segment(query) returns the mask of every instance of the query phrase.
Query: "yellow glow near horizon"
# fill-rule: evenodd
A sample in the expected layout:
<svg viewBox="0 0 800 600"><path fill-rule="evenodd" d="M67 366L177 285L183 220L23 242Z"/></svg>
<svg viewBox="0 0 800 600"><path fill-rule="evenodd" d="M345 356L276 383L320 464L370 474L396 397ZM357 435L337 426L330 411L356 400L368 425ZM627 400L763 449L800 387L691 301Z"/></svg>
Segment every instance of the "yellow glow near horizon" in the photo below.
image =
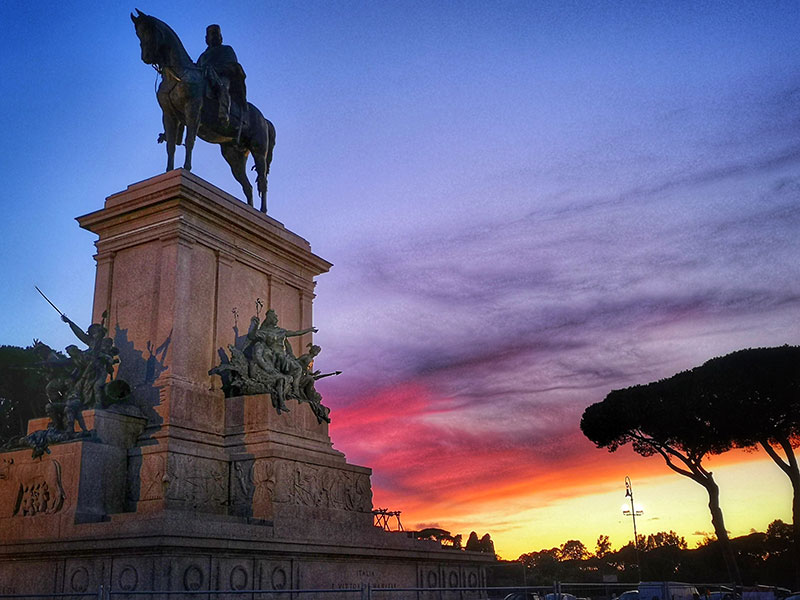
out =
<svg viewBox="0 0 800 600"><path fill-rule="evenodd" d="M624 496L624 473L620 473L619 485L612 490L564 499L517 514L521 527L515 531L501 531L492 535L497 552L505 558L514 559L522 553L557 546L570 539L579 539L593 552L598 536L608 534L614 547L622 546L633 538L631 517L623 516L619 508ZM763 531L775 518L791 522L791 486L788 479L770 459L717 467L714 476L720 487L722 508L727 528L732 536L746 535L752 529ZM672 530L684 537L691 548L703 538L702 532L713 533L706 491L698 483L667 471L664 475L633 481L635 500L646 507L646 513L636 519L639 535ZM538 504L542 501L534 495L530 499Z"/></svg>
<svg viewBox="0 0 800 600"><path fill-rule="evenodd" d="M583 542L589 551L594 551L599 535L608 535L614 549L624 545L633 538L631 518L622 514L619 507L625 500L624 473L620 471L618 480L595 484L583 494L564 495L550 488L505 501L498 498L496 506L503 505L503 509L474 512L469 515L455 515L446 523L453 531L467 533L474 528L491 533L497 553L503 558L513 560L523 553L558 546L570 539L577 539ZM748 534L751 530L764 531L769 523L778 518L791 523L791 486L788 479L770 459L755 458L749 461L725 465L710 464L720 488L721 502L727 529L732 537ZM637 528L640 535L672 530L685 538L690 548L702 540L704 534L713 532L706 491L703 487L687 478L673 473L653 459L642 459L653 461L653 467L663 467L663 475L633 478L635 504L643 506L645 513L637 519Z"/></svg>

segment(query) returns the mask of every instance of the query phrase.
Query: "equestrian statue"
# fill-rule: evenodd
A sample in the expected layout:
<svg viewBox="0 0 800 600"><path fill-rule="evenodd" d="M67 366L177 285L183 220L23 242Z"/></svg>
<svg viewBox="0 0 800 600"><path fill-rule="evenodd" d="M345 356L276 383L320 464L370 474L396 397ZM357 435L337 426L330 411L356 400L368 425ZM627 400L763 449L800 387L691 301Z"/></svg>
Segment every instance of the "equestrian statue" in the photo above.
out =
<svg viewBox="0 0 800 600"><path fill-rule="evenodd" d="M181 143L185 128L185 154L184 169L191 170L192 150L197 136L210 143L220 144L222 154L242 188L249 205L253 207L253 190L246 173L247 158L252 153L255 163L257 189L261 200L261 212L266 213L267 180L275 142L275 130L273 124L263 116L259 109L246 100L245 75L231 47L223 44L219 25L210 25L206 32L207 48L195 63L188 54L176 33L165 23L136 9L137 16L131 15L140 44L142 62L153 65L161 76L157 97L162 113L164 131L158 142L167 141L167 171L174 169L175 147Z"/></svg>

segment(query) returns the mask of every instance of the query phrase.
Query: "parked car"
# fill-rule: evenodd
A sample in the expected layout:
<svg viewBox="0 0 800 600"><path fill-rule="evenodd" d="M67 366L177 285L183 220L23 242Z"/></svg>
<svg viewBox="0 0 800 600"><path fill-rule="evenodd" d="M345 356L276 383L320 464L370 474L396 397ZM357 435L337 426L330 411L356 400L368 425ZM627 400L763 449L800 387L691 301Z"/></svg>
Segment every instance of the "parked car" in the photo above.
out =
<svg viewBox="0 0 800 600"><path fill-rule="evenodd" d="M666 581L660 582L641 582L638 587L639 595L636 599L631 600L659 600L693 600L699 596L697 588L692 584Z"/></svg>
<svg viewBox="0 0 800 600"><path fill-rule="evenodd" d="M735 596L732 590L723 588L723 589L717 591L713 591L708 594L707 600L741 600L741 595L737 593ZM800 600L800 595L793 597L793 600Z"/></svg>
<svg viewBox="0 0 800 600"><path fill-rule="evenodd" d="M639 600L640 596L639 594L639 590L630 590L622 593L616 600Z"/></svg>
<svg viewBox="0 0 800 600"><path fill-rule="evenodd" d="M576 596L572 594L566 593L554 594L556 593L549 593L545 596L545 600L577 600Z"/></svg>
<svg viewBox="0 0 800 600"><path fill-rule="evenodd" d="M541 600L541 597L539 593L534 591L517 591L509 594L502 599L505 600Z"/></svg>

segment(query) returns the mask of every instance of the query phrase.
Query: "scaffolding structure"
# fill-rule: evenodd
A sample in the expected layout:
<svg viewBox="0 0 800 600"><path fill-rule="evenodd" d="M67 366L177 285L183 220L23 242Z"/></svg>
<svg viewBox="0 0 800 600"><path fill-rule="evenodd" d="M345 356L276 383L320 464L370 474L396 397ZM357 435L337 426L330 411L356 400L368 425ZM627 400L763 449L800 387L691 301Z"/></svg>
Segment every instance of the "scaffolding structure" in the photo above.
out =
<svg viewBox="0 0 800 600"><path fill-rule="evenodd" d="M386 531L404 531L400 518L401 511L393 511L383 508L377 508L372 511L375 520L374 525L381 528ZM394 517L396 521L396 528L392 529L390 522L390 517Z"/></svg>

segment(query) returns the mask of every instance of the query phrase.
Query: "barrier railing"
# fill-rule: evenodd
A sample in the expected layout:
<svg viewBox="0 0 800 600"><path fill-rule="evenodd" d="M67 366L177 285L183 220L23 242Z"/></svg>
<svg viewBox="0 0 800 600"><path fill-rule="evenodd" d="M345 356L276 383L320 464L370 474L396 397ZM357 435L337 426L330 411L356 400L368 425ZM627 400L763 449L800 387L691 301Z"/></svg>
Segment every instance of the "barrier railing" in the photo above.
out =
<svg viewBox="0 0 800 600"><path fill-rule="evenodd" d="M552 586L434 587L407 587L403 588L362 586L358 588L330 589L200 590L121 590L100 585L95 591L63 593L40 593L0 594L0 600L63 599L61 598L108 600L158 597L167 600L172 597L199 598L205 597L211 599L226 596L237 599L252 599L275 598L279 600L312 600L318 597L329 598L331 594L354 600L582 600L614 600L624 592L637 590L639 583L580 583L554 582ZM740 597L732 585L716 584L690 584L698 589L710 592L712 599L714 591L729 594L729 600L736 600Z"/></svg>

